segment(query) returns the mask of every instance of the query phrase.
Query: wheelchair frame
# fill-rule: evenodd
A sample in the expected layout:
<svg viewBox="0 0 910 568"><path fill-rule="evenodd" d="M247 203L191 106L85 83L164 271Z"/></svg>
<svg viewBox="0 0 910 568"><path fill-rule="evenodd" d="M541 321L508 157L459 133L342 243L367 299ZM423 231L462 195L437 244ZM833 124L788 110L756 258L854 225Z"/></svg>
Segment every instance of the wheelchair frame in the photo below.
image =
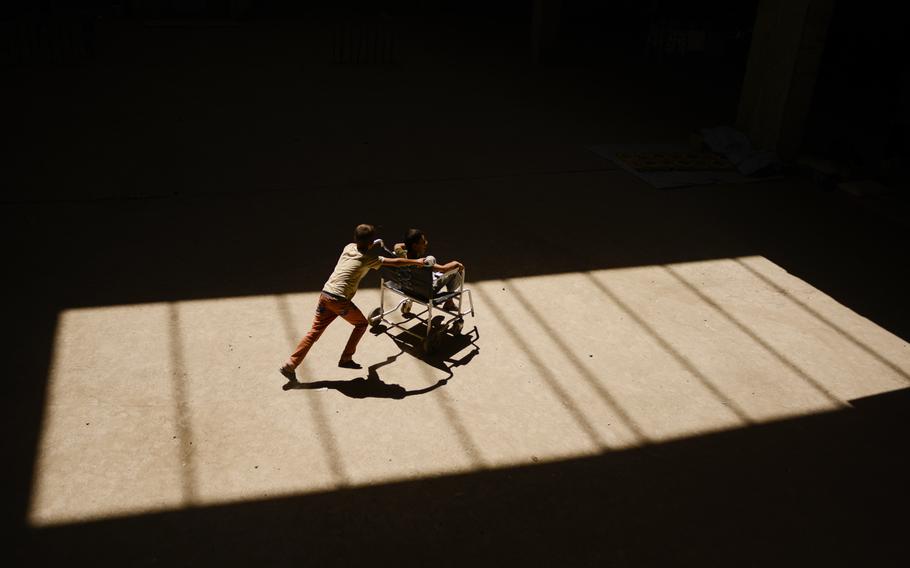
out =
<svg viewBox="0 0 910 568"><path fill-rule="evenodd" d="M373 328L383 324L397 328L421 340L424 352L430 352L437 346L447 331L451 329L454 334L459 334L463 328L465 315L474 316L473 300L470 289L464 289L464 278L457 291L433 296L433 288L432 269L424 267L403 267L399 268L383 267L380 271L380 306L371 311L367 320ZM411 318L425 324L426 332L424 336L412 331L413 325L408 327L385 317L399 310L404 314L411 313ZM410 285L414 271L426 271L430 279L416 290ZM385 295L386 289L402 298L396 305L389 310L385 310ZM456 311L450 311L438 306L450 299L456 301ZM443 320L434 326L434 311L441 312ZM416 303L426 308L416 313L410 311L411 305ZM466 293L470 310L462 311L464 294ZM440 276L441 278L454 271L449 271Z"/></svg>

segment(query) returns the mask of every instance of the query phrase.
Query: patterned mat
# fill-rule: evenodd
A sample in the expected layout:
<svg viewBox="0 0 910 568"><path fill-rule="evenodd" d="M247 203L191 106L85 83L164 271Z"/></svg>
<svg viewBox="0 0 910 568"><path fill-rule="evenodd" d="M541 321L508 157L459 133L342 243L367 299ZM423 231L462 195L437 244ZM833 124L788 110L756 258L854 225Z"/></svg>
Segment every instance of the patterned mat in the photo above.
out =
<svg viewBox="0 0 910 568"><path fill-rule="evenodd" d="M616 152L615 158L629 168L640 171L730 171L735 170L735 166L724 157L712 152Z"/></svg>
<svg viewBox="0 0 910 568"><path fill-rule="evenodd" d="M613 144L589 146L589 150L611 161L621 168L655 188L662 189L701 185L750 183L759 180L742 175L731 162L721 155L707 151L694 151L688 144Z"/></svg>

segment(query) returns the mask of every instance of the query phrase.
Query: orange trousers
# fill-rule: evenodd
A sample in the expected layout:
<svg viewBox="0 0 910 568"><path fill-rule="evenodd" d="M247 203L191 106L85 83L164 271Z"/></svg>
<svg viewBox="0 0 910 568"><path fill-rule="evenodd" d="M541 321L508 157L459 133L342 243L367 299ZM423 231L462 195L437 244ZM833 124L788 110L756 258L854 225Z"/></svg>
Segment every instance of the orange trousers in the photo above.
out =
<svg viewBox="0 0 910 568"><path fill-rule="evenodd" d="M355 326L342 353L341 359L342 361L351 359L356 350L356 346L364 334L368 326L368 321L361 311L349 300L322 293L319 298L311 330L307 334L300 342L294 352L289 358L294 368L298 367L302 362L308 351L319 338L327 327L339 316Z"/></svg>

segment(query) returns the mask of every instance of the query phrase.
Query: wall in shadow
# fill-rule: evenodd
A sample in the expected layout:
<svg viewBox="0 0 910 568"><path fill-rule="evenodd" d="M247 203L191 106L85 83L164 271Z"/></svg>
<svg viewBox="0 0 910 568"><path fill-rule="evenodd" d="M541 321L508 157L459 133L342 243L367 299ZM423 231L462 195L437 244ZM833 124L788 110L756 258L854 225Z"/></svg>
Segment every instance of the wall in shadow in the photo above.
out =
<svg viewBox="0 0 910 568"><path fill-rule="evenodd" d="M456 565L464 562L657 566L674 565L836 566L901 565L907 561L904 517L908 503L906 438L910 413L910 389L853 401L855 408L579 459L238 504L159 513L26 531L15 546L17 561L37 566L60 562L84 562L96 565L243 565L266 563L271 565L387 563Z"/></svg>
<svg viewBox="0 0 910 568"><path fill-rule="evenodd" d="M910 182L906 166L910 153L908 138L908 122L910 118L910 67L901 52L909 27L896 6L881 2L861 2L857 0L841 0L836 2L816 85L812 111L808 114L804 148L806 154L832 160L841 172L837 179L875 179L887 185L905 190Z"/></svg>

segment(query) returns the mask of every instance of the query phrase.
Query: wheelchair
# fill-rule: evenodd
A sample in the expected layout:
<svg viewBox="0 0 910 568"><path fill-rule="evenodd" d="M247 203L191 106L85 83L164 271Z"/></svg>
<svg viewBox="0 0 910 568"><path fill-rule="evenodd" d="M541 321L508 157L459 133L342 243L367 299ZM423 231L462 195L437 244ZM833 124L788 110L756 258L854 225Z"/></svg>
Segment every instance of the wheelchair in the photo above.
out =
<svg viewBox="0 0 910 568"><path fill-rule="evenodd" d="M379 269L380 275L380 306L371 311L368 318L371 327L376 328L383 325L397 328L420 340L424 352L430 353L437 347L448 332L458 336L463 329L465 316L474 317L474 309L471 291L464 288L464 279L457 291L445 292L434 290L433 270L429 267L392 267L384 266ZM424 336L413 331L420 325L405 326L386 317L398 311L410 321L415 320L422 323L426 330ZM386 310L386 292L400 298L394 306ZM446 310L443 306L449 299L456 305L455 310ZM465 297L467 301L468 310L463 310ZM444 279L452 271L439 276ZM415 312L414 305L423 307Z"/></svg>

